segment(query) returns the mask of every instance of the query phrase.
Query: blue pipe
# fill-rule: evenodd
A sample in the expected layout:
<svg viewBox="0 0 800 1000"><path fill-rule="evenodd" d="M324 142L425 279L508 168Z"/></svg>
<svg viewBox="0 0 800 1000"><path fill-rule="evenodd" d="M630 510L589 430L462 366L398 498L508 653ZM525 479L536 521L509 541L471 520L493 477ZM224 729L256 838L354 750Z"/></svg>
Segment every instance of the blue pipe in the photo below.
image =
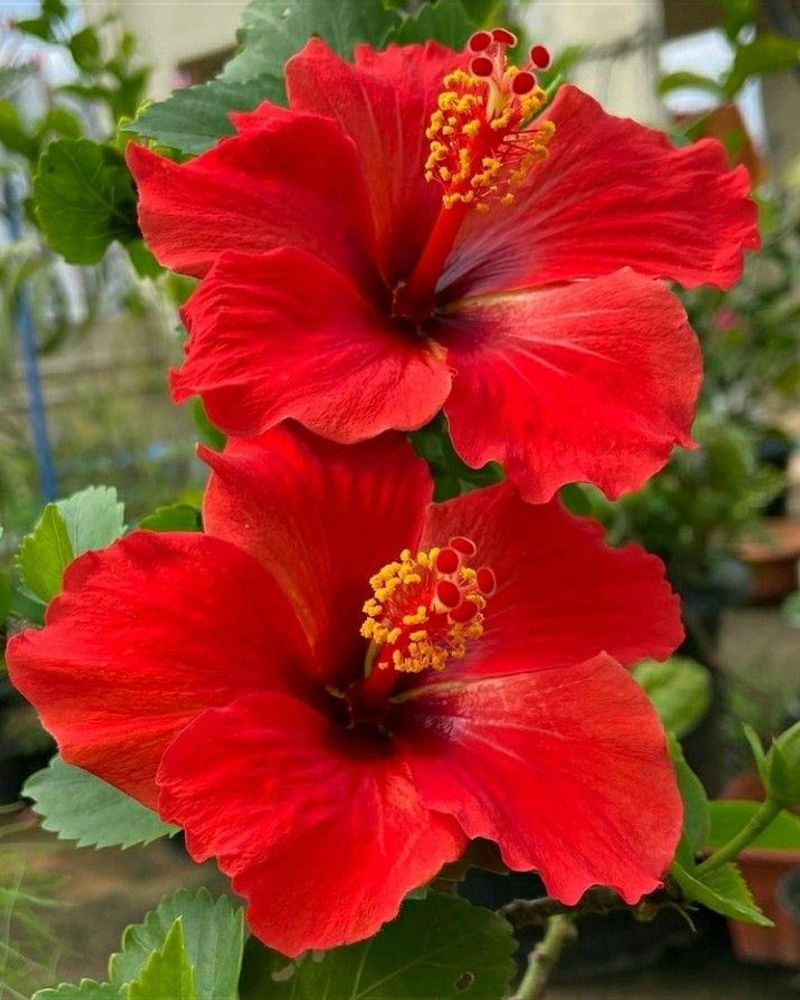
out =
<svg viewBox="0 0 800 1000"><path fill-rule="evenodd" d="M59 495L51 447L47 429L46 415L39 368L37 342L31 299L27 284L23 283L16 295L15 320L20 340L24 375L27 393L28 407L41 493L45 503L53 500ZM22 236L22 219L10 176L5 175L3 187L8 232L12 242L18 242Z"/></svg>

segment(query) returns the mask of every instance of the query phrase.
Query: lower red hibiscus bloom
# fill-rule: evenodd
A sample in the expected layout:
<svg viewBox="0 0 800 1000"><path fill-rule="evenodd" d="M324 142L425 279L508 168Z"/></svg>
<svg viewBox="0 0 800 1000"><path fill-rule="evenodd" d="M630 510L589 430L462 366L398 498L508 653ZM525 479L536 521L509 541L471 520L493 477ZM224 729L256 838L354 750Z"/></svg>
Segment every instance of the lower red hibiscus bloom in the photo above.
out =
<svg viewBox="0 0 800 1000"><path fill-rule="evenodd" d="M532 71L544 59L540 46L532 51L532 67L518 71L506 63L507 31L474 35L466 55L436 45L393 47L382 54L362 45L349 65L316 39L286 65L290 111L270 104L234 117L239 134L182 165L133 145L128 159L139 189L141 230L162 264L205 279L183 312L190 333L185 363L172 376L176 401L199 392L214 422L230 434L255 435L290 417L329 439L352 444L389 429L418 429L444 406L457 452L472 467L498 459L528 500L545 501L565 482L590 480L612 496L637 488L666 462L674 444L691 444L690 427L701 374L700 352L681 305L661 279L730 286L741 272L742 249L757 244L756 213L745 168L729 172L723 145L710 139L676 150L663 134L606 113L590 96L564 85L549 107Z"/></svg>
<svg viewBox="0 0 800 1000"><path fill-rule="evenodd" d="M232 439L223 454L205 453L213 471L204 506L205 534L135 532L104 551L85 554L73 564L42 628L13 637L7 653L11 676L58 740L63 756L126 791L185 828L188 848L197 861L213 855L248 902L250 927L262 940L290 955L362 939L394 916L405 894L459 855L470 837L495 841L510 869L539 871L552 895L572 904L594 883L612 886L630 903L657 887L680 836L681 807L662 729L650 703L624 667L646 656L665 657L681 639L678 603L664 579L660 562L637 547L607 549L598 525L571 517L558 503L530 506L508 482L435 505L428 470L399 435L345 448L283 425L258 439Z"/></svg>

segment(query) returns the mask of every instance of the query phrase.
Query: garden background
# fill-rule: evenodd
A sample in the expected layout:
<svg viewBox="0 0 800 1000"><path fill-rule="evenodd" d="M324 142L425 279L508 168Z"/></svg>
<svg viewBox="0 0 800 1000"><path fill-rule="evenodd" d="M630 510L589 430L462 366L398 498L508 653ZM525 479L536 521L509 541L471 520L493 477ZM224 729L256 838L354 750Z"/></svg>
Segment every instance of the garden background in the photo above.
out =
<svg viewBox="0 0 800 1000"><path fill-rule="evenodd" d="M556 57L552 68L599 98L609 111L669 129L678 142L713 134L724 141L732 163L745 163L758 190L763 249L750 257L743 280L728 293L702 289L682 295L705 352L706 382L695 432L702 450L681 453L641 491L612 505L591 488L567 487L564 498L575 511L601 516L614 540L636 539L666 560L671 581L683 596L688 639L682 653L705 667L682 686L678 696L688 758L713 796L758 797L741 724L749 724L764 743L800 717L800 600L796 592L800 536L800 47L800 5L790 0L572 2L557 0L512 4L462 1L477 25L485 16L546 42ZM215 444L219 438L198 405L169 403L164 371L181 358L183 333L176 315L193 282L160 270L129 223L134 193L120 156L133 118L164 130L166 104L141 113L144 102L185 94L171 112L184 150L197 152L214 140L217 125L191 89L215 77L235 53L245 2L158 2L0 2L0 223L0 567L0 621L14 611L11 580L15 551L41 515L42 504L97 483L116 489L129 525L158 526L160 518L195 518L205 474L193 451L198 437ZM9 810L0 829L0 995L15 996L85 974L99 977L123 930L176 885L221 885L212 866L192 866L173 840L119 852L65 847L43 830L33 809L17 807L26 777L47 763L54 749L29 709L0 673L0 799ZM800 992L800 891L789 875L800 868L800 836L794 849L753 855L757 900L778 926L750 931L700 909L692 930L679 914L665 914L653 925L588 925L551 994L557 1000L581 997L790 997ZM477 872L464 889L475 901L497 905L494 877ZM426 455L445 479L465 474L453 455ZM446 31L455 2L437 0L437 29ZM47 162L72 181L69 196L48 180ZM279 5L254 0L250 22ZM99 148L117 176L92 161Z"/></svg>

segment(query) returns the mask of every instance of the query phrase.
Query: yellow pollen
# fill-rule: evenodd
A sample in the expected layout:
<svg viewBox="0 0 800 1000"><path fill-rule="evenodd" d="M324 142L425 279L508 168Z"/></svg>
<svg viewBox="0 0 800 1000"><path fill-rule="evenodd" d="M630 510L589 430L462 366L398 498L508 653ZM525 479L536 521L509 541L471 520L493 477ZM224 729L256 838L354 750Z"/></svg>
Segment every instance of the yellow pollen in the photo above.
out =
<svg viewBox="0 0 800 1000"><path fill-rule="evenodd" d="M550 120L534 120L546 101L546 93L536 84L527 93L517 94L513 89L513 81L520 71L517 67L507 65L504 52L496 57L491 77L479 77L459 68L446 75L425 135L430 140L429 155L425 164L425 179L443 186L442 203L447 210L459 204L473 204L479 212L486 213L495 201L506 207L514 202L514 189L520 185L535 164L547 156L549 143L555 131L555 125Z"/></svg>
<svg viewBox="0 0 800 1000"><path fill-rule="evenodd" d="M437 567L440 548L433 548L412 554L408 549L402 552L398 561L387 564L369 580L374 594L362 606L366 617L361 627L361 635L380 649L374 663L380 668L392 666L399 672L417 673L427 669L443 670L449 661L464 659L469 643L482 636L486 597L478 589L476 569L463 565L463 555L453 572L442 573ZM457 594L455 608L443 603L440 594L445 594L447 599Z"/></svg>

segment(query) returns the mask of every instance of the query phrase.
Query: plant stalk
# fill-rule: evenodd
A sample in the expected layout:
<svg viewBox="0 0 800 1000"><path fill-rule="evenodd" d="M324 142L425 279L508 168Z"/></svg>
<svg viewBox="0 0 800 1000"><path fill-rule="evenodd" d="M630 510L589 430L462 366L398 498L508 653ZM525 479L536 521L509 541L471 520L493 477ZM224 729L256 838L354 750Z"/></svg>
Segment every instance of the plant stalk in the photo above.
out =
<svg viewBox="0 0 800 1000"><path fill-rule="evenodd" d="M531 952L527 968L513 1000L541 1000L545 997L552 972L566 947L577 938L577 930L571 918L562 914L550 918L547 923L544 936Z"/></svg>
<svg viewBox="0 0 800 1000"><path fill-rule="evenodd" d="M768 827L781 811L783 804L771 797L765 800L744 827L730 840L697 866L696 875L705 875L720 868L730 861L735 860L739 853L751 844L762 831Z"/></svg>

